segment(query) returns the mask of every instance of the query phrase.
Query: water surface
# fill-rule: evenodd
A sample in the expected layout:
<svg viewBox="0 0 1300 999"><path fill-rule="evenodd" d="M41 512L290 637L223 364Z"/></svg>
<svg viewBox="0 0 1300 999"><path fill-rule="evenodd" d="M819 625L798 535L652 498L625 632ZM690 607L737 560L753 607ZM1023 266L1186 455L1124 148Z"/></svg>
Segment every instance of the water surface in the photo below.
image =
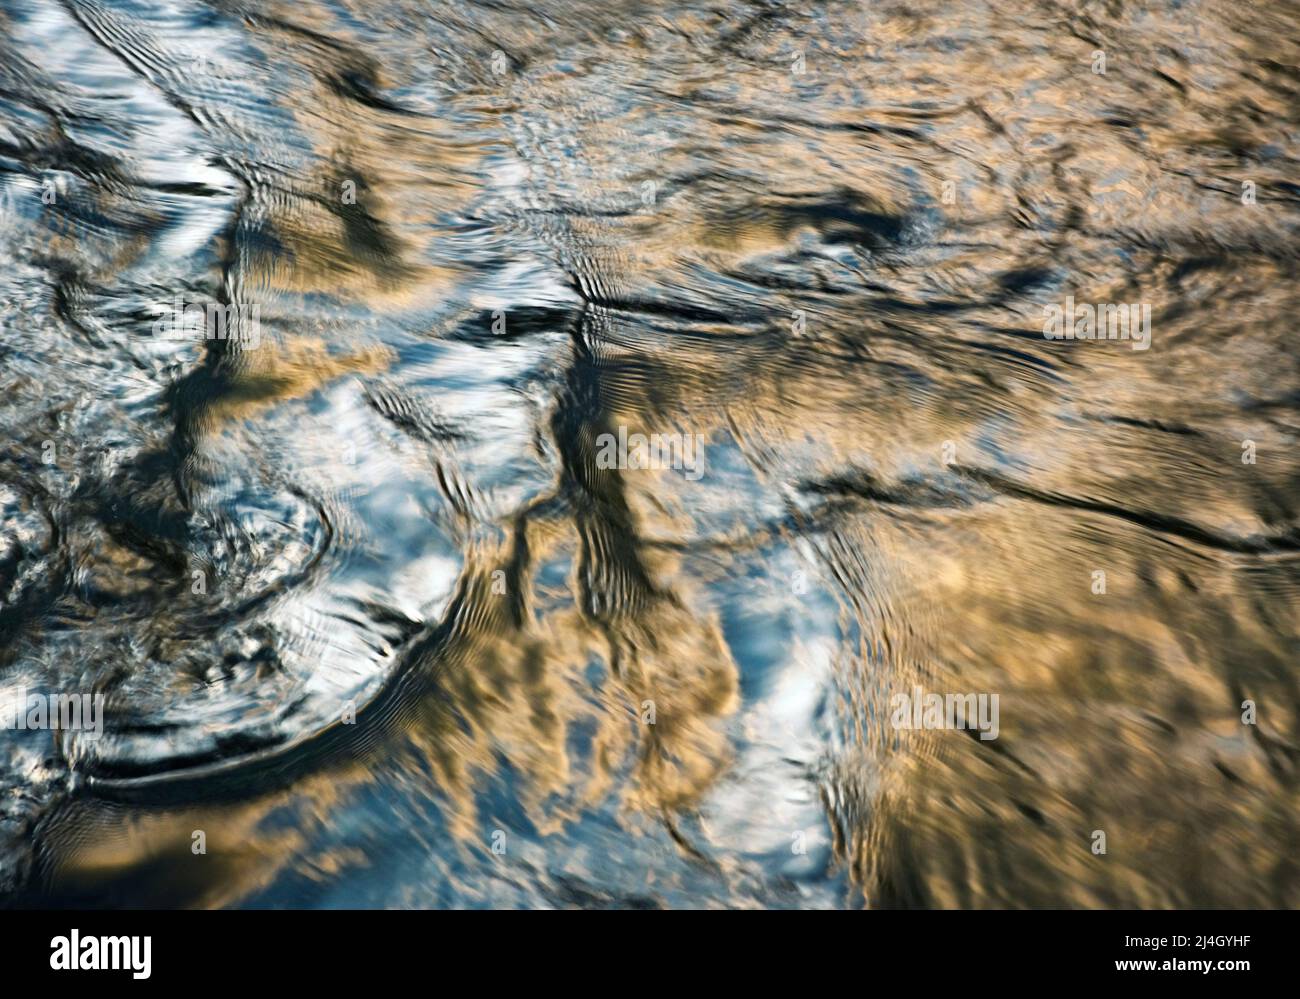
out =
<svg viewBox="0 0 1300 999"><path fill-rule="evenodd" d="M1300 372L1296 360L1300 22L1297 3L573 2L488 3L3 0L0 20L0 690L102 694L104 729L0 732L0 898L26 905L503 907L1298 906ZM895 697L917 691L998 696L999 733L897 727ZM1148 306L1150 341L1047 339L1043 317L1066 303ZM160 336L156 317L176 300L239 309L225 340ZM602 451L622 433L679 442L677 467L608 467Z"/></svg>

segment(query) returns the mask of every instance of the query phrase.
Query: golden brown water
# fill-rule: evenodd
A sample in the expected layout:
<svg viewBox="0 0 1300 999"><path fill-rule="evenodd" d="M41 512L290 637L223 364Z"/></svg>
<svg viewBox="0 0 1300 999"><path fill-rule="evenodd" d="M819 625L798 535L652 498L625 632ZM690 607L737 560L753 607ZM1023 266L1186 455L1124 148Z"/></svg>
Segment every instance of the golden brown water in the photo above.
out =
<svg viewBox="0 0 1300 999"><path fill-rule="evenodd" d="M0 698L16 691L103 694L103 731L0 730L0 896L15 904L230 906L1297 907L1300 903L1297 455L1298 5L1201 3L288 3L0 2L0 540ZM903 727L899 696L997 697L996 728ZM256 308L227 339L167 339L154 324L176 301ZM1137 306L1126 338L1049 339L1043 328L1067 306ZM661 459L636 453L636 434L660 435Z"/></svg>

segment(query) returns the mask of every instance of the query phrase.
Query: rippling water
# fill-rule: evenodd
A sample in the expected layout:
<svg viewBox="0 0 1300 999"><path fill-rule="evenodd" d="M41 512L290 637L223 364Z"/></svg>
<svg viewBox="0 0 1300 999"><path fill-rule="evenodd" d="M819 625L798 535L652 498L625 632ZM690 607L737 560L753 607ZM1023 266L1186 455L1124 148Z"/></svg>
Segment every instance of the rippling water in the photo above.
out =
<svg viewBox="0 0 1300 999"><path fill-rule="evenodd" d="M494 3L3 0L0 15L0 694L102 696L102 724L0 732L0 897L22 904L213 906L1300 906L1300 764L1297 294L1300 5L1209 2ZM997 696L998 731L901 725L899 696ZM1047 338L1046 319L1073 306L1137 305L1129 339ZM184 303L236 311L186 337L164 323Z"/></svg>

